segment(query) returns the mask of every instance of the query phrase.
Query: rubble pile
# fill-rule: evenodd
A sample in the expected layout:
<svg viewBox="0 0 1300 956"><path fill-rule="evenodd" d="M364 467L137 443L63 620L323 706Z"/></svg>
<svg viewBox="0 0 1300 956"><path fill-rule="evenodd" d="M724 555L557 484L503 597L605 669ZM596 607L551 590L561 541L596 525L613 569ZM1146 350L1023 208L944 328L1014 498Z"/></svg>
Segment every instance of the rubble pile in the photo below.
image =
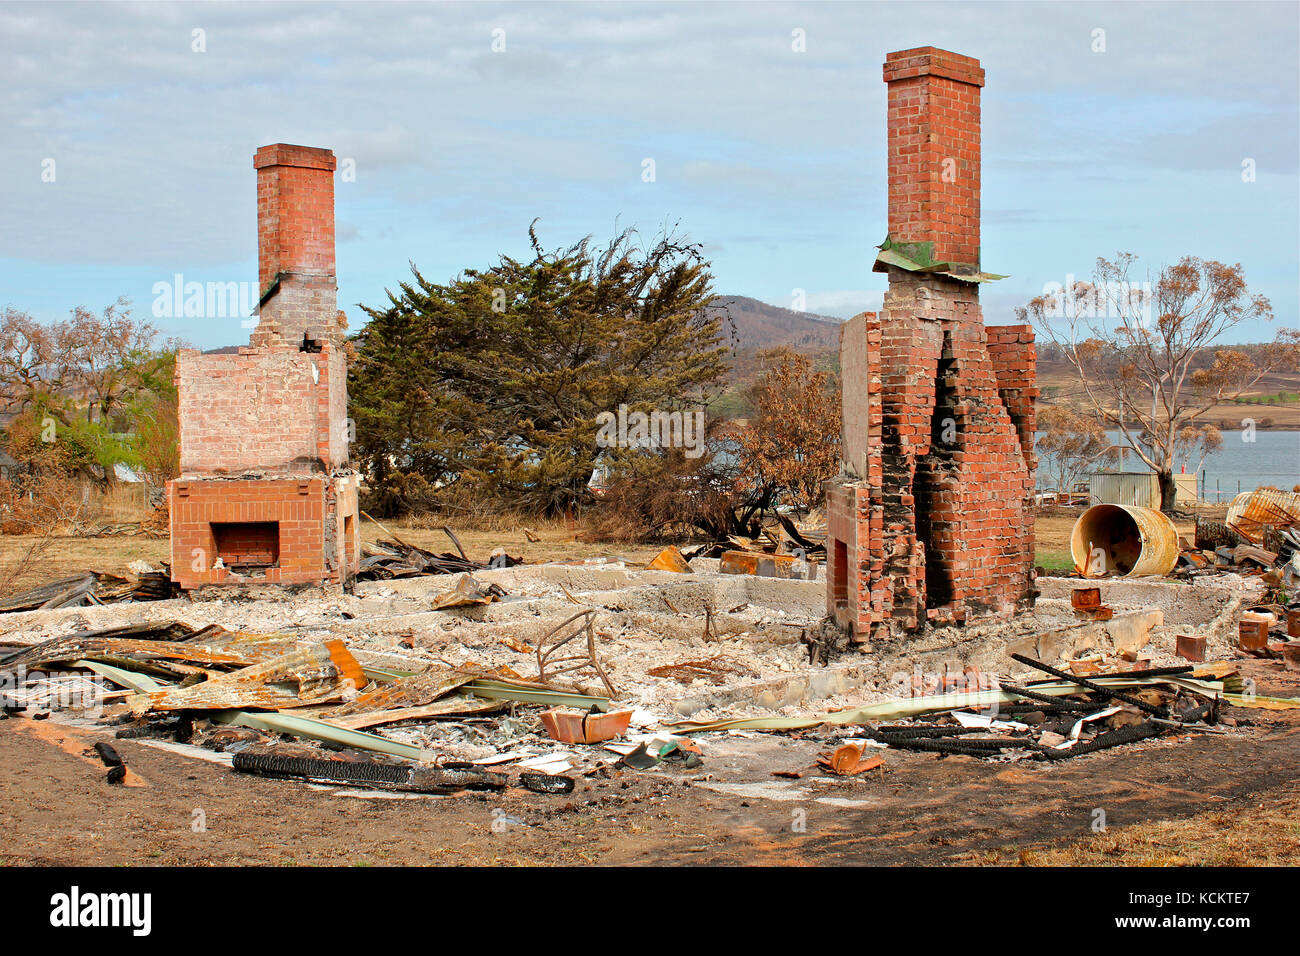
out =
<svg viewBox="0 0 1300 956"><path fill-rule="evenodd" d="M0 613L87 606L121 602L166 600L178 593L166 571L155 571L146 568L138 573L135 580L105 572L88 571L49 583L0 600Z"/></svg>
<svg viewBox="0 0 1300 956"><path fill-rule="evenodd" d="M815 608L823 583L726 574L710 559L694 558L689 572L639 571L620 565L537 565L462 575L451 589L426 578L369 584L364 595L326 605L335 617L269 631L195 620L200 614L239 621L275 602L195 602L190 615L96 629L76 626L87 612L65 611L64 629L44 618L26 633L44 633L44 640L11 644L0 659L6 713L90 722L122 739L159 742L225 762L231 771L352 791L437 795L459 791L567 793L592 781L639 773L689 774L708 762L714 734L778 733L806 736L807 772L868 782L890 771L890 750L918 758L1054 762L1113 748L1140 747L1159 738L1230 732L1247 723L1221 721L1222 707L1296 707L1300 702L1249 694L1235 662L1178 661L1183 624L1157 625L1162 613L1132 609L1124 598L1135 582L1107 583L1040 600L1037 610L1010 623L933 629L900 648L814 665L799 635L818 624L814 612L779 624L761 589L809 590ZM1287 617L1237 609L1255 603L1250 589L1222 608L1241 629L1237 657L1264 657L1300 642L1278 639ZM723 586L751 590L753 603L717 606ZM921 671L928 654L952 660L955 646L969 665ZM916 678L902 688L892 671L906 661L918 661ZM421 610L393 614L398 598ZM394 632L407 619L424 625ZM1264 633L1262 649L1247 636ZM1169 583L1165 590L1203 586Z"/></svg>

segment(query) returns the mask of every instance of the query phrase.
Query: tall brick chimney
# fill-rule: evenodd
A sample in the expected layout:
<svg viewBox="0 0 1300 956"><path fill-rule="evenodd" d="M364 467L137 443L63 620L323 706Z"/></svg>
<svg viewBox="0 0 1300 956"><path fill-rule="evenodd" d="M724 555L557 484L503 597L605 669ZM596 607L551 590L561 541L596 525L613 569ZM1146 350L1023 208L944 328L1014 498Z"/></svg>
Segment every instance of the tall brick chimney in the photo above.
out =
<svg viewBox="0 0 1300 956"><path fill-rule="evenodd" d="M977 59L930 47L924 47L887 54L882 73L888 89L888 230L891 241L901 244L931 243L931 261L979 268L980 254L980 97L985 75Z"/></svg>
<svg viewBox="0 0 1300 956"><path fill-rule="evenodd" d="M274 335L295 346L304 340L341 342L343 331L337 322L337 297L335 251L334 188L335 157L331 150L286 144L274 144L257 149L253 162L257 171L260 322L253 343L268 342Z"/></svg>
<svg viewBox="0 0 1300 956"><path fill-rule="evenodd" d="M888 53L882 71L887 90L888 233L873 266L890 277L880 312L858 315L841 328L843 459L840 477L828 482L828 613L862 645L921 629L927 623L953 623L986 616L1007 617L1032 604L1035 367L1032 328L1019 326L984 327L978 286L1000 277L982 272L980 257L980 99L985 75L977 59L930 47Z"/></svg>

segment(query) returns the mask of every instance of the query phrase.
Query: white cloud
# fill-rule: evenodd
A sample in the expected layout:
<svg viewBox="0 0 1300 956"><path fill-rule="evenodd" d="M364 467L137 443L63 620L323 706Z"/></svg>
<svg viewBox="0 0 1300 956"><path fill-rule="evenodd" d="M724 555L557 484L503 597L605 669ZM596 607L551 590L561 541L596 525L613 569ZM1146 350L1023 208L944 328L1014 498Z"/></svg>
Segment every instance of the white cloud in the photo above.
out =
<svg viewBox="0 0 1300 956"><path fill-rule="evenodd" d="M884 92L879 66L887 50L931 44L979 56L989 76L984 93L986 240L1000 244L995 271L1056 272L1042 257L1078 258L1072 243L1108 253L1128 226L1161 256L1169 244L1228 234L1249 271L1271 273L1269 294L1294 303L1297 280L1291 228L1273 221L1296 204L1295 172L1297 147L1295 64L1300 54L1293 6L1258 4L897 4L893 3L483 4L260 3L0 4L0 205L0 259L68 265L69 288L85 263L187 270L251 260L254 253L252 152L278 140L325 146L357 161L358 181L338 193L340 212L364 242L350 242L349 268L395 281L409 256L455 271L486 249L513 248L528 220L541 214L559 242L625 215L644 226L679 217L693 237L712 242L721 283L734 292L756 291L772 272L831 289L868 282L872 245L884 236ZM1190 229L1170 189L1118 220L1107 199L1111 188L1189 171L1213 178L1243 155L1260 161L1259 203L1237 217L1182 201L1209 226ZM875 306L849 292L826 292L818 310L844 315ZM659 159L660 181L647 189L637 176L642 156ZM41 160L58 161L58 183L40 182ZM1107 30L1107 53L1091 53L1091 30ZM507 53L491 53L492 29L506 29ZM790 30L806 30L807 53L790 50ZM191 31L206 30L207 53L191 52Z"/></svg>

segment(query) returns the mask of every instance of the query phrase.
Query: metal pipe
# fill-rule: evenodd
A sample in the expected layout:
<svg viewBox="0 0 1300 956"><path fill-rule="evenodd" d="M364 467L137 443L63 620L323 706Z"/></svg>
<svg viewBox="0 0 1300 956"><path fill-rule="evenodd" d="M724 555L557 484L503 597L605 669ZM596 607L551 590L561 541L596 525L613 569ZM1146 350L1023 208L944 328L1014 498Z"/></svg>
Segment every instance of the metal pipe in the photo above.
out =
<svg viewBox="0 0 1300 956"><path fill-rule="evenodd" d="M1042 671L1062 680L1073 681L1095 694L1129 704L1149 714L1158 715L1164 713L1164 709L1118 691L1105 687L1079 676L1065 672L1023 655L1013 653L1009 655L1013 660Z"/></svg>
<svg viewBox="0 0 1300 956"><path fill-rule="evenodd" d="M1100 504L1087 509L1076 522L1071 535L1071 553L1076 566L1082 570L1085 577L1114 573L1126 576L1165 575L1174 569L1179 553L1177 532L1171 520L1160 511L1140 507L1111 504Z"/></svg>

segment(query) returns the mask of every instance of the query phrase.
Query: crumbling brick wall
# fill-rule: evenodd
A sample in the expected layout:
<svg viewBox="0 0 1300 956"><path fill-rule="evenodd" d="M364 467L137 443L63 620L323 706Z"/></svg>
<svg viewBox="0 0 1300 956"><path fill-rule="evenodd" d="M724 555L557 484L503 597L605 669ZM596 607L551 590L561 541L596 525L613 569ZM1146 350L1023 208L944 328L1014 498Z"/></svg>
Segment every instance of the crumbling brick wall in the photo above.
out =
<svg viewBox="0 0 1300 956"><path fill-rule="evenodd" d="M843 423L842 453L845 479L829 483L827 490L828 537L827 580L829 612L855 632L868 633L872 623L886 618L884 572L882 481L883 419L881 397L883 385L880 376L881 325L877 313L863 313L842 324L840 336Z"/></svg>
<svg viewBox="0 0 1300 956"><path fill-rule="evenodd" d="M236 354L206 354L183 349L176 360L181 477L169 485L173 580L185 587L253 580L287 584L347 582L355 573L361 555L357 530L359 478L349 465L344 321L336 306L333 192L334 155L328 150L278 144L257 150L259 270L262 291L257 329Z"/></svg>
<svg viewBox="0 0 1300 956"><path fill-rule="evenodd" d="M877 268L888 273L889 285L880 314L847 324L841 340L845 446L843 474L828 486L828 611L861 642L875 633L917 630L925 621L958 622L982 615L1009 616L1032 602L1033 378L1032 332L1025 327L985 329L978 299L980 272L979 207L979 93L985 77L976 60L932 48L889 54L884 69L888 96L889 232L886 245L904 255L878 260ZM879 433L861 424L880 417Z"/></svg>
<svg viewBox="0 0 1300 956"><path fill-rule="evenodd" d="M1032 473L1037 469L1037 458L1034 448L1036 426L1035 401L1039 393L1036 384L1036 353L1033 328L1029 324L987 327L988 349L997 380L999 393L1017 430L1028 469Z"/></svg>

